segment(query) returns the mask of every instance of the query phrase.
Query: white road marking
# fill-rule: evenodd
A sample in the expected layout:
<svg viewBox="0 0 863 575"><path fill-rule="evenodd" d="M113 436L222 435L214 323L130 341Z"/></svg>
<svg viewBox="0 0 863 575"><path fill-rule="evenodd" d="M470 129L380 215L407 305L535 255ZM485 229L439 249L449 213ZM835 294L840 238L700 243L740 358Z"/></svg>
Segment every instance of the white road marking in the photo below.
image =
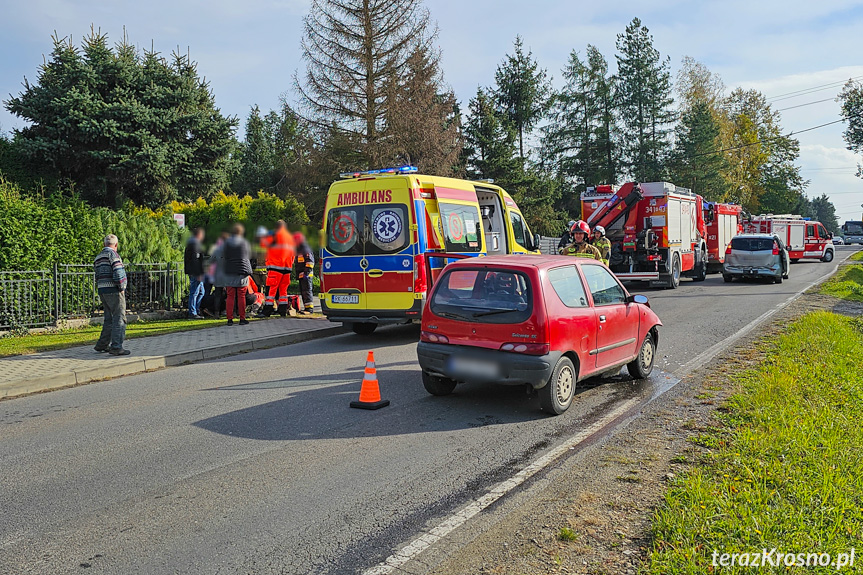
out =
<svg viewBox="0 0 863 575"><path fill-rule="evenodd" d="M855 252L851 252L839 262L835 262L835 267L830 273L821 277L802 289L793 294L787 299L753 320L735 333L710 347L676 370L671 374L681 379L690 373L710 361L737 341L749 333L764 321L790 304L808 290L826 281L838 271L840 263L844 262Z"/></svg>
<svg viewBox="0 0 863 575"><path fill-rule="evenodd" d="M363 571L362 575L389 575L413 559L453 531L462 525L531 477L548 466L565 453L581 443L640 401L635 397L623 403L600 419L573 436L567 441L538 458L510 478L495 485L481 497L463 506L432 528L424 531L409 543L397 551L377 566Z"/></svg>

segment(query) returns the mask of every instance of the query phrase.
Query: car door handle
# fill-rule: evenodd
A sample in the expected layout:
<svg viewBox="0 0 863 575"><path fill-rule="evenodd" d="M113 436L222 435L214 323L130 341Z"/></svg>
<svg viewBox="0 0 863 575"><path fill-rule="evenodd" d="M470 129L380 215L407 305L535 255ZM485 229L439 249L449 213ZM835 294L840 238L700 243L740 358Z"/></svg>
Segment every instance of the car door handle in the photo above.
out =
<svg viewBox="0 0 863 575"><path fill-rule="evenodd" d="M606 321L606 316L604 315L600 315L599 318L600 323L605 323Z"/></svg>

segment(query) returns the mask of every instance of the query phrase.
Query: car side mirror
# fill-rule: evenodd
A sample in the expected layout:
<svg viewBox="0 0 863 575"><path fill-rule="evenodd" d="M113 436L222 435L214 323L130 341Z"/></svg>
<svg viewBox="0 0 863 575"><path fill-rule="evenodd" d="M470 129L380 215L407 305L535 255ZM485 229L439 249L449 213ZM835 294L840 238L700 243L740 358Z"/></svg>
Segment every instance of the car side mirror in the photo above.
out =
<svg viewBox="0 0 863 575"><path fill-rule="evenodd" d="M636 303L645 305L649 305L649 301L647 297L641 294L637 294L633 295L630 295L627 300L627 303Z"/></svg>
<svg viewBox="0 0 863 575"><path fill-rule="evenodd" d="M540 234L536 233L533 236L533 249L536 250L540 248L541 242L541 238Z"/></svg>

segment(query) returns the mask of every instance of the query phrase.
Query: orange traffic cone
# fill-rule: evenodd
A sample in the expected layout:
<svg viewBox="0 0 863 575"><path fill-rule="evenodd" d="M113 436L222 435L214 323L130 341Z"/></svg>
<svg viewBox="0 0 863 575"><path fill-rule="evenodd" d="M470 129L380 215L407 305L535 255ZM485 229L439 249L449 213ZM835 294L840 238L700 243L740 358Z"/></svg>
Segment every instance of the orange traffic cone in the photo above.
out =
<svg viewBox="0 0 863 575"><path fill-rule="evenodd" d="M381 408L389 405L390 401L381 399L373 352L369 350L361 390L358 401L352 401L349 407L373 410Z"/></svg>

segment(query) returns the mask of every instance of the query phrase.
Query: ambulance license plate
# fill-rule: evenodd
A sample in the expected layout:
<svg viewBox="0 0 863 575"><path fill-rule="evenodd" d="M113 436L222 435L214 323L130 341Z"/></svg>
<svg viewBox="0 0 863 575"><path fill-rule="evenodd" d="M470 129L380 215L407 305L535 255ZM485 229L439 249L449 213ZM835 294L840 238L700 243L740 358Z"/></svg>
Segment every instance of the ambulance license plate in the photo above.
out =
<svg viewBox="0 0 863 575"><path fill-rule="evenodd" d="M359 295L355 294L350 295L332 295L332 304L359 304Z"/></svg>

